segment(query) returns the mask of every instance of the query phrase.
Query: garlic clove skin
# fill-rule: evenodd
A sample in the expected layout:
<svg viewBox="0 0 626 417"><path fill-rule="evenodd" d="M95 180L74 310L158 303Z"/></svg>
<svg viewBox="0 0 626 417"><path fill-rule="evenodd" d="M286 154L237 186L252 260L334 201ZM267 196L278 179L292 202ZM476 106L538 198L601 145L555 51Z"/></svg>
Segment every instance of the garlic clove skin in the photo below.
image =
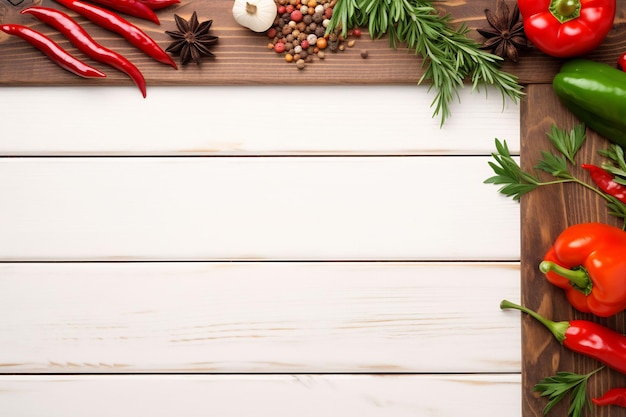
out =
<svg viewBox="0 0 626 417"><path fill-rule="evenodd" d="M242 26L247 28L255 32L263 32L269 29L274 22L277 16L277 6L274 0L235 0L232 11L234 19Z"/></svg>

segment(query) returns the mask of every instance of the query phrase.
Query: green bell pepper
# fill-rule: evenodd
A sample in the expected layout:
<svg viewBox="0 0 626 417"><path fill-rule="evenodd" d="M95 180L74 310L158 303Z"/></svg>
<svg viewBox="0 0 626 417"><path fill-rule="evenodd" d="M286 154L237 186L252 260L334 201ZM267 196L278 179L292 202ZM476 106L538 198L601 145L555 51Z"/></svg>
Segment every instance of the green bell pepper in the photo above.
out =
<svg viewBox="0 0 626 417"><path fill-rule="evenodd" d="M606 64L585 59L574 59L565 63L553 80L553 89L564 105L583 122L589 127L607 139L621 146L626 147L626 73Z"/></svg>

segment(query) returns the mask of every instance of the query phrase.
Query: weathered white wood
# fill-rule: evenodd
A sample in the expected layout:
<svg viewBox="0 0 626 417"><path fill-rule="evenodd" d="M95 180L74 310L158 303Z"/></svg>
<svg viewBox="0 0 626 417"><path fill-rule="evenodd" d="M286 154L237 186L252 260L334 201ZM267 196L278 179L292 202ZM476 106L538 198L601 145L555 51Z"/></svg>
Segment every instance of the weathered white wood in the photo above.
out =
<svg viewBox="0 0 626 417"><path fill-rule="evenodd" d="M167 87L151 87L147 99L142 98L129 88L59 87L0 88L0 155L155 154L166 155L333 154L486 154L492 151L495 137L508 140L513 152L519 151L519 106L509 101L504 102L497 91L471 93L470 87L460 91L460 103L452 103L452 116L441 130L439 117L432 118L431 103L434 97L425 87L407 86L349 86Z"/></svg>
<svg viewBox="0 0 626 417"><path fill-rule="evenodd" d="M342 417L349 416L372 417L460 417L521 417L520 375L499 375L283 375L267 375L257 376L235 375L207 376L203 375L177 376L136 375L128 376L0 376L0 414L13 417L135 417L140 416L163 417L179 416L192 417L293 417Z"/></svg>
<svg viewBox="0 0 626 417"><path fill-rule="evenodd" d="M498 303L504 298L519 300L519 263L288 263L217 263L110 263L0 264L0 370L4 372L261 372L268 373L419 372L520 372L520 316L501 312Z"/></svg>
<svg viewBox="0 0 626 417"><path fill-rule="evenodd" d="M250 260L269 259L294 260L519 260L519 205L497 193L496 187L482 182L493 173L487 164L489 157L386 157L238 158L0 158L0 260L92 260L105 261L128 260Z"/></svg>

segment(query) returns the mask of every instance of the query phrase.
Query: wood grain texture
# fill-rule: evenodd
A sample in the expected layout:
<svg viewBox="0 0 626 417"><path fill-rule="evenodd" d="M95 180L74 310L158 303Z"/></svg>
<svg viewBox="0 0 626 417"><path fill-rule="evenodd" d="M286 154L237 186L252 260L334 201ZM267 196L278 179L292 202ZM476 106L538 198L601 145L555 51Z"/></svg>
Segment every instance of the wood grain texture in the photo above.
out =
<svg viewBox="0 0 626 417"><path fill-rule="evenodd" d="M609 215L604 203L598 196L578 185L566 184L541 188L523 197L521 202L522 220L522 298L524 304L549 318L559 321L580 318L596 321L609 326L622 333L626 332L626 322L624 313L608 319L600 319L573 311L562 291L550 285L538 270L538 266L546 252L561 231L572 224L596 221L622 226L621 222ZM558 371L585 373L597 368L599 363L563 349L540 324L525 316L522 320L523 378L522 386L523 400L522 414L526 417L540 417L546 401L531 392L533 386L541 379ZM568 130L580 122L563 107L549 85L533 85L528 87L528 98L523 103L521 109L521 164L527 170L531 170L539 159L541 150L548 150L552 148L546 135L552 124ZM590 381L589 395L597 396L609 388L626 385L626 377L605 369ZM577 163L597 163L603 160L596 153L607 146L608 142L589 130L587 140L577 157ZM594 415L606 417L623 416L622 410L607 408L594 410ZM566 415L566 404L561 404L552 412L556 415ZM589 178L578 165L571 171L582 178Z"/></svg>
<svg viewBox="0 0 626 417"><path fill-rule="evenodd" d="M364 417L414 417L456 417L464 415L479 415L483 417L520 417L519 375L270 375L250 376L244 375L118 376L0 376L0 410L13 417L40 417L44 406L46 417L132 417L141 416L170 417L176 415L191 417L239 417L253 415L263 417L290 417L296 415L306 417L341 417L358 415Z"/></svg>
<svg viewBox="0 0 626 417"><path fill-rule="evenodd" d="M296 260L519 260L519 205L497 194L493 186L482 182L492 174L485 157L452 158L451 170L444 168L440 157L273 157L251 158L240 157L90 158L5 158L0 160L0 195L4 196L0 210L0 259L6 261Z"/></svg>
<svg viewBox="0 0 626 417"><path fill-rule="evenodd" d="M433 118L430 105L434 95L424 86L266 86L246 87L199 86L195 87L153 87L149 100L144 100L130 87L56 87L2 88L0 95L0 155L21 156L115 155L132 156L155 155L256 155L488 155L494 148L494 137L506 138L513 152L519 155L519 106L502 100L496 91L473 93L467 87L460 92L461 103L452 103L453 115L441 129L439 118ZM279 115L283 102L304 103ZM60 116L50 108L63 108L64 118ZM184 104L172 106L184 95Z"/></svg>
<svg viewBox="0 0 626 417"><path fill-rule="evenodd" d="M519 300L519 263L290 263L106 263L0 264L0 371L14 373L234 373L411 373L520 372L519 320L497 310L501 296Z"/></svg>
<svg viewBox="0 0 626 417"><path fill-rule="evenodd" d="M212 33L220 37L219 43L212 50L217 56L214 61L207 60L199 67L192 65L176 70L153 61L118 37L80 18L88 32L104 45L113 49L130 59L144 74L149 85L232 85L287 84L291 85L348 84L416 84L423 74L421 58L405 48L392 49L387 39L372 40L366 31L357 41L357 45L343 53L328 54L324 61L317 60L301 72L292 64L286 64L283 58L267 49L267 36L254 33L238 25L232 17L232 0L215 0L204 2L196 0L183 0L178 6L158 12L161 25L128 18L152 36L163 48L171 41L164 31L175 29L174 14L187 18L196 10L201 20L213 19ZM84 80L60 69L24 41L4 35L0 37L0 85L131 85L130 80L124 74L97 64L98 68L104 69L108 76L105 80ZM505 63L503 69L518 76L522 84L551 82L562 61L547 56L537 51L528 51L517 64ZM466 23L470 28L485 27L484 9L496 7L492 0L435 2L442 14L449 13L457 24ZM626 47L625 19L623 12L626 0L618 0L618 12L613 29L602 46L589 57L613 65ZM25 19L26 23L50 36L80 58L85 58L55 32L40 23ZM480 43L484 40L476 31L471 31L470 36ZM368 59L360 58L360 49L368 49ZM51 0L43 0L43 5L55 5Z"/></svg>

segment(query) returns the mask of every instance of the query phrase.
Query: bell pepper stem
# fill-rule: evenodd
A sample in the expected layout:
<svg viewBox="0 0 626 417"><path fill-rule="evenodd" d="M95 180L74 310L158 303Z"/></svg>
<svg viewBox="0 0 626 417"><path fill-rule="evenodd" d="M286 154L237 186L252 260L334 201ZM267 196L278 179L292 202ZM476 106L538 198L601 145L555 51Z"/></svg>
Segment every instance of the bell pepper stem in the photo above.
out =
<svg viewBox="0 0 626 417"><path fill-rule="evenodd" d="M532 310L522 306L514 303L507 300L503 300L500 304L500 309L515 309L520 311L526 313L538 321L546 327L561 344L566 338L566 332L570 325L567 321L556 322L548 319L542 316L536 312Z"/></svg>
<svg viewBox="0 0 626 417"><path fill-rule="evenodd" d="M549 9L552 15L562 24L574 19L578 18L580 16L581 4L581 0L552 0L550 3Z"/></svg>
<svg viewBox="0 0 626 417"><path fill-rule="evenodd" d="M550 261L542 261L539 266L540 271L546 274L549 272L553 272L562 277L568 279L575 288L587 295L591 293L593 284L587 272L584 268L573 269L569 269Z"/></svg>

